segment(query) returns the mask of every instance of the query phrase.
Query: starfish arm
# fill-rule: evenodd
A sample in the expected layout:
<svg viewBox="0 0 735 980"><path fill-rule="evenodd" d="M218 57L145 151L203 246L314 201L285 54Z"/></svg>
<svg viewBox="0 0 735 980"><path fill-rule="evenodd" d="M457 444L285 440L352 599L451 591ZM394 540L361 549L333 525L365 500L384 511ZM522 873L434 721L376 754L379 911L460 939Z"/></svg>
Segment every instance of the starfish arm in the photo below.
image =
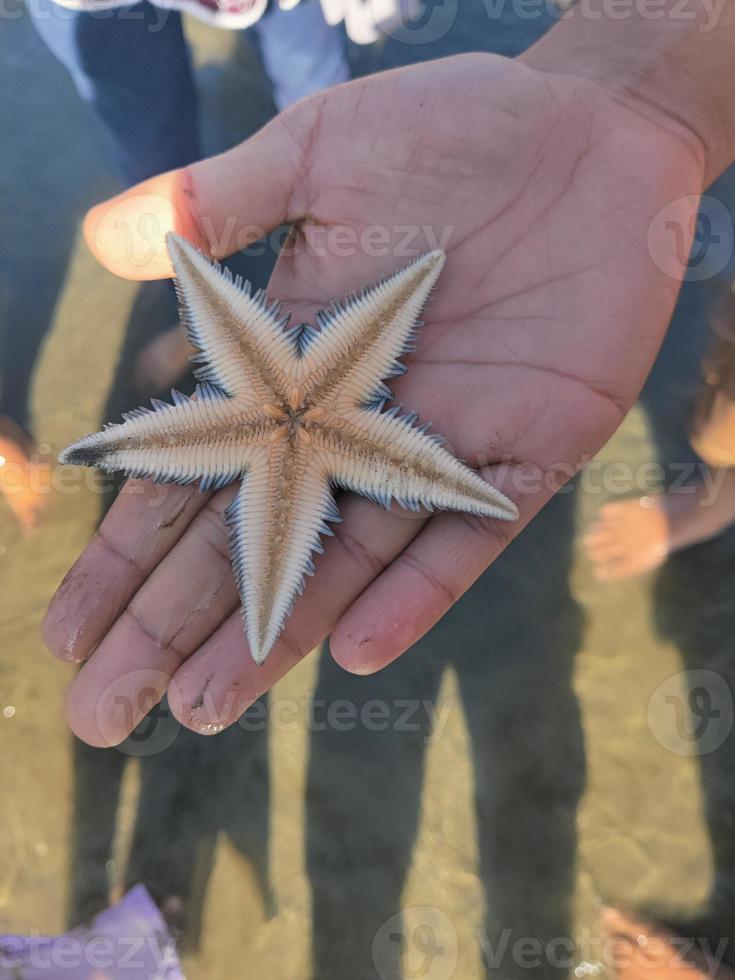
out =
<svg viewBox="0 0 735 980"><path fill-rule="evenodd" d="M339 412L348 408L384 400L390 394L382 379L402 373L404 369L397 359L411 349L421 312L439 275L446 257L438 250L424 255L387 279L320 312L317 317L321 331L312 333L301 362L300 391L304 399Z"/></svg>
<svg viewBox="0 0 735 980"><path fill-rule="evenodd" d="M193 400L174 392L175 405L154 401L152 410L138 409L126 415L122 423L109 425L99 432L87 436L70 445L59 457L62 463L96 466L108 472L123 471L129 476L148 477L158 482L188 483L200 478L202 489L223 486L241 474L255 448L267 442L277 424L271 419L257 415L244 415L237 402L223 397L201 397Z"/></svg>
<svg viewBox="0 0 735 980"><path fill-rule="evenodd" d="M275 643L296 596L302 591L304 576L313 572L312 552L321 551L320 534L332 533L325 521L339 519L326 475L307 447L283 437L256 456L245 477L238 494L227 512L227 520L231 527L230 549L241 598L246 631L251 654L256 663L262 663Z"/></svg>
<svg viewBox="0 0 735 980"><path fill-rule="evenodd" d="M297 362L293 344L284 329L289 317L279 317L279 304L270 305L261 290L251 295L250 285L206 257L185 239L169 232L166 242L175 273L182 318L191 343L204 353L194 359L203 363L197 372L198 379L214 384L249 407L285 399L294 386L288 372L288 364Z"/></svg>
<svg viewBox="0 0 735 980"><path fill-rule="evenodd" d="M421 507L468 512L477 515L512 521L518 518L518 510L512 502L444 448L440 439L413 425L414 417L401 418L394 412L382 413L363 409L352 412L321 426L313 436L315 447L330 478L342 487L368 497L388 508L393 499L407 509L417 510Z"/></svg>

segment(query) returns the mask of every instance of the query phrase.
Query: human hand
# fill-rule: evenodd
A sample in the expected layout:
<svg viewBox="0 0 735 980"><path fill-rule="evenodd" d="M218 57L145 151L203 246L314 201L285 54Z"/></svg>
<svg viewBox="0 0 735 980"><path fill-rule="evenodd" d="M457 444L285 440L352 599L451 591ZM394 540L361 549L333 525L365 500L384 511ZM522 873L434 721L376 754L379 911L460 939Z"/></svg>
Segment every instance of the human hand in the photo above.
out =
<svg viewBox="0 0 735 980"><path fill-rule="evenodd" d="M190 489L150 487L131 480L52 601L43 629L50 649L62 658L87 661L69 688L68 717L74 732L93 745L120 742L168 687L170 707L184 725L210 733L229 724L329 633L332 654L345 669L362 674L378 670L403 653L443 615L565 480L609 438L636 397L663 337L679 286L654 263L651 252L674 253L674 237L653 220L665 205L702 190L705 153L687 129L655 111L646 117L590 80L540 73L522 63L472 54L363 79L300 103L252 139L221 156L155 179L92 211L85 230L91 247L111 271L139 279L170 274L162 236L175 229L215 256L223 256L285 221L296 222L297 234L276 268L268 290L304 321L329 299L391 272L411 257L400 246L412 228L411 255L441 245L449 257L407 374L393 385L397 399L447 437L451 448L518 504L522 521L511 524L445 513L430 518L390 511L346 494L339 503L343 517L265 665L256 667L246 649L221 515L234 490L207 496ZM687 230L696 205L682 205L681 226Z"/></svg>

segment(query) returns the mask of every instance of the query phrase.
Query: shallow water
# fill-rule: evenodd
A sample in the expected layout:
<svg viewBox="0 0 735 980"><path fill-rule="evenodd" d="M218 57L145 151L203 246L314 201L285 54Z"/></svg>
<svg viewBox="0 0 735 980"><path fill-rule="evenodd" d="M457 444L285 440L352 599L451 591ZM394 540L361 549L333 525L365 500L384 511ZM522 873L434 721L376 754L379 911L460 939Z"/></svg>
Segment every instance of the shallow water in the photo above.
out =
<svg viewBox="0 0 735 980"><path fill-rule="evenodd" d="M716 870L727 880L735 806L732 734L705 756L686 755L686 728L677 738L674 704L686 706L687 682L700 685L706 670L733 684L733 538L682 555L661 574L616 587L594 584L578 536L612 491L595 478L556 500L499 563L410 656L374 679L350 678L315 653L271 694L269 723L258 717L214 739L194 736L159 716L156 738L102 753L73 743L63 721L62 701L72 669L44 655L38 629L46 601L96 525L102 500L92 479L57 490L42 528L23 538L0 499L0 786L0 932L54 933L90 914L132 881L143 880L180 924L188 977L213 980L261 974L276 978L396 976L396 933L406 937L406 975L471 980L483 976L483 959L525 937L575 939L575 961L600 959L598 911L602 900L693 915L706 906ZM95 429L106 410L137 289L99 270L80 242L78 224L84 208L115 188L112 166L94 121L23 18L1 26L0 82L22 95L0 102L2 132L15 134L0 158L2 213L0 319L23 344L25 324L46 316L52 321L34 379L33 408L37 438L56 451L80 433ZM624 461L634 471L652 457L687 459L682 421L704 336L701 296L689 289L645 403L633 413L599 459L603 465ZM269 104L252 58L229 34L191 25L212 148L226 144L266 117ZM413 698L413 714L391 732L321 730L318 714L345 697L358 706L381 699L396 711ZM520 968L506 951L496 976L560 976L548 967ZM305 704L313 693L318 709L310 725ZM472 12L461 22L471 35Z"/></svg>

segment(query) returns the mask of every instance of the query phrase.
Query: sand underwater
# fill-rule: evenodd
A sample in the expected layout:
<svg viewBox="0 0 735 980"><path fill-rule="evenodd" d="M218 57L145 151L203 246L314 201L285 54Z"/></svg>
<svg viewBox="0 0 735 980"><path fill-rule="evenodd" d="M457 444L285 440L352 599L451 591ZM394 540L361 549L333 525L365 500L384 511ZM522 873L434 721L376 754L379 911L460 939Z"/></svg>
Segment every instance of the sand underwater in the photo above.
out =
<svg viewBox="0 0 735 980"><path fill-rule="evenodd" d="M692 914L705 907L717 867L726 875L735 809L735 742L729 728L721 745L700 756L688 754L671 706L703 678L683 671L713 672L733 686L732 538L691 551L658 575L607 588L593 582L578 538L617 485L603 466L595 468L582 488L560 496L455 610L405 661L369 681L349 677L314 654L272 691L269 723L261 713L213 740L186 733L164 714L158 716L155 735L103 753L74 744L63 719L62 701L72 669L44 655L38 629L47 599L96 526L102 499L90 474L70 476L39 530L23 538L0 499L0 932L55 933L100 908L134 881L143 881L182 927L187 977L204 980L254 976L333 979L397 975L396 911L405 908L406 976L481 978L484 953L507 925L516 939L569 937L577 943L573 965L600 959L598 919L602 900ZM104 273L85 250L76 228L83 209L116 187L103 138L24 18L5 24L0 35L0 81L23 92L23 107L8 98L0 103L1 131L17 133L0 159L3 228L0 316L20 332L24 317L52 318L32 390L37 437L56 451L81 433L95 430L114 396L125 407L116 368L138 288ZM661 452L687 460L682 421L704 339L700 300L691 289L690 314L680 314L648 392L664 413L636 409L596 463L625 463L646 490L645 463ZM212 144L265 119L268 99L249 55L235 35L190 25ZM338 700L388 702L398 730L376 734L359 725L343 733L322 722ZM500 977L560 975L503 963ZM35 165L51 142L59 150L52 169ZM429 934L435 960L421 971ZM251 111L243 119L242 86L250 95Z"/></svg>

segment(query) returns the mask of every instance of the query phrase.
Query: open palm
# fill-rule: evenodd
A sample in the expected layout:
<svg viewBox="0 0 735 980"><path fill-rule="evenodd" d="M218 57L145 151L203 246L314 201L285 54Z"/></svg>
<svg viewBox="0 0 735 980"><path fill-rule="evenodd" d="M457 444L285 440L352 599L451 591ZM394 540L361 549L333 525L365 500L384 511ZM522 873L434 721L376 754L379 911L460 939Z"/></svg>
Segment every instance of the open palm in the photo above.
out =
<svg viewBox="0 0 735 980"><path fill-rule="evenodd" d="M94 213L87 226L92 246L111 270L146 278L165 273L162 250L143 267L133 265L112 230L154 206L163 232L174 226L220 256L286 219L296 225L268 290L306 321L329 299L391 272L420 251L443 246L449 258L407 374L394 384L396 398L447 437L451 448L517 502L523 519L515 525L451 514L417 517L346 495L339 503L344 518L264 667L256 667L246 651L221 515L233 493L228 489L210 498L188 488L154 488L131 481L53 601L44 628L49 647L62 658L88 661L71 685L69 721L79 736L97 745L120 741L167 688L172 709L184 724L209 733L223 728L330 632L332 654L348 670L370 673L395 659L436 622L565 480L611 436L640 389L661 341L679 288L675 277L677 237L658 216L663 208L702 190L703 166L699 147L667 121L615 100L591 82L537 72L523 63L472 54L360 80L301 103L231 153L154 180ZM686 235L695 208L691 201L674 207Z"/></svg>

